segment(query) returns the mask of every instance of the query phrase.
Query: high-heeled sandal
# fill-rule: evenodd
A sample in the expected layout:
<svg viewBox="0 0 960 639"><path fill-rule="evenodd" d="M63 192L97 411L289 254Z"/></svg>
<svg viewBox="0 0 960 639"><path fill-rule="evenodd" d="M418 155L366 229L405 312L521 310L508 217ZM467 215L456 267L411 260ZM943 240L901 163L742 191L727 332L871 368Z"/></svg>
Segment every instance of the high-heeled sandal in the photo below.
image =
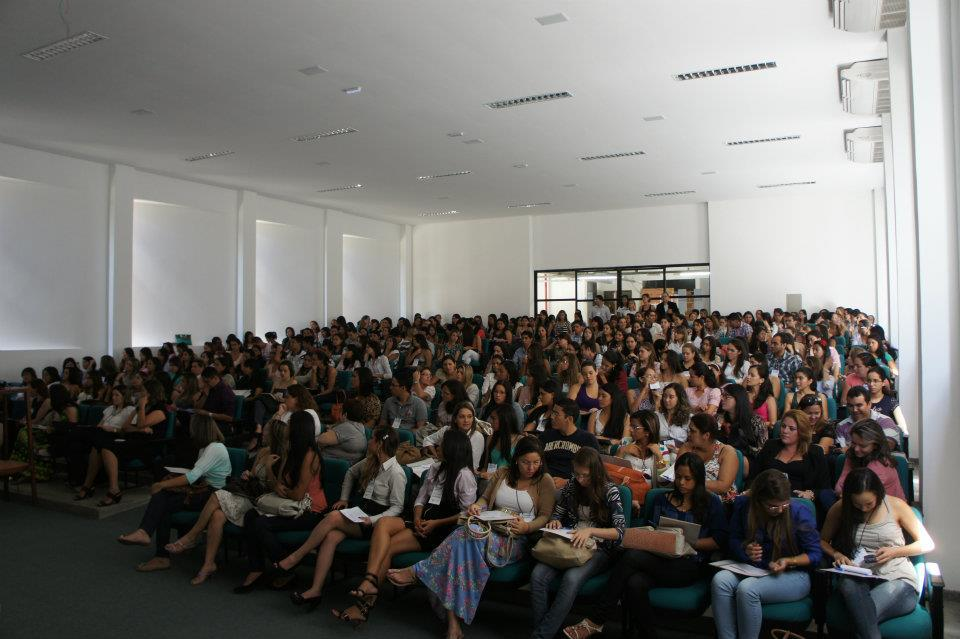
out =
<svg viewBox="0 0 960 639"><path fill-rule="evenodd" d="M309 612L313 611L321 602L322 598L322 594L314 597L304 597L302 593L298 591L296 592L292 592L290 596L291 602L295 605L300 606L307 605L306 611Z"/></svg>
<svg viewBox="0 0 960 639"><path fill-rule="evenodd" d="M121 492L112 493L108 491L106 494L104 499L100 501L97 505L99 507L107 507L112 505L119 504L123 495Z"/></svg>
<svg viewBox="0 0 960 639"><path fill-rule="evenodd" d="M79 501L87 499L94 495L95 491L94 487L81 486L80 490L76 493L74 497L74 501Z"/></svg>
<svg viewBox="0 0 960 639"><path fill-rule="evenodd" d="M367 572L356 589L351 590L348 594L355 599L362 599L368 596L375 596L379 594L379 580L377 575ZM374 592L365 592L359 588L366 582L369 583L374 587Z"/></svg>
<svg viewBox="0 0 960 639"><path fill-rule="evenodd" d="M206 571L201 569L196 576L192 578L190 583L195 586L200 585L214 577L217 571L217 567L212 570Z"/></svg>
<svg viewBox="0 0 960 639"><path fill-rule="evenodd" d="M377 595L367 595L366 597L356 599L352 607L339 611L335 609L331 611L335 617L344 622L351 624L355 631L362 625L368 621L370 612L376 603ZM359 616L354 617L350 613L351 608L356 608L357 612Z"/></svg>

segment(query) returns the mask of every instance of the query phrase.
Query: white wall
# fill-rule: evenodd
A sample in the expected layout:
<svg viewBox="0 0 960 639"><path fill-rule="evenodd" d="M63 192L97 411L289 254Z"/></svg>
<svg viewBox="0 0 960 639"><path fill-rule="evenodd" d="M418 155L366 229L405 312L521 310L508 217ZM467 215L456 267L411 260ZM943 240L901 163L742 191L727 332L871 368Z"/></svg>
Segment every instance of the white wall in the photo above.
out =
<svg viewBox="0 0 960 639"><path fill-rule="evenodd" d="M472 221L445 222L415 226L413 232L413 306L415 311L427 314L440 313L447 316L454 312L465 314L486 314L493 311L514 314L529 313L531 305L532 271L530 265L530 216L513 217Z"/></svg>
<svg viewBox="0 0 960 639"><path fill-rule="evenodd" d="M3 275L3 284L0 288L0 379L18 380L20 368L55 363L58 367L65 356L79 357L90 352L98 354L106 348L107 286L107 191L108 169L105 165L65 158L47 153L0 144L0 271Z"/></svg>
<svg viewBox="0 0 960 639"><path fill-rule="evenodd" d="M701 203L594 212L533 216L533 265L538 270L619 266L639 266L664 264L707 263L710 257L706 205Z"/></svg>
<svg viewBox="0 0 960 639"><path fill-rule="evenodd" d="M711 308L723 312L748 309L784 307L786 293L801 293L804 308L810 311L842 305L860 308L871 313L875 312L877 288L873 224L874 217L872 192L867 191L860 193L839 193L828 196L783 196L771 198L709 202L709 219L711 282ZM856 259L852 257L853 246L857 246Z"/></svg>

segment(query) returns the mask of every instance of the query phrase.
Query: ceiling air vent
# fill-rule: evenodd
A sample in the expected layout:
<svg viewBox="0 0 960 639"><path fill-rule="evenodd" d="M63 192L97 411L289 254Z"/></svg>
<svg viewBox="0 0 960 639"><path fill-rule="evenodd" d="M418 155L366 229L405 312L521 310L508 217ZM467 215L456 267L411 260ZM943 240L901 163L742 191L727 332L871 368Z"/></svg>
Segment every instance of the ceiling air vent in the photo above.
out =
<svg viewBox="0 0 960 639"><path fill-rule="evenodd" d="M528 203L508 204L507 208L513 209L520 208L530 208L544 206L549 206L553 203L547 202L541 202L539 203Z"/></svg>
<svg viewBox="0 0 960 639"><path fill-rule="evenodd" d="M346 185L333 187L329 187L316 191L319 193L325 193L332 192L349 190L362 188L364 186L361 184L355 184L351 185Z"/></svg>
<svg viewBox="0 0 960 639"><path fill-rule="evenodd" d="M851 130L845 132L845 148L848 159L855 162L867 163L884 162L882 127L864 127Z"/></svg>
<svg viewBox="0 0 960 639"><path fill-rule="evenodd" d="M683 81L730 75L767 69L776 68L778 63L771 61L769 62L764 62L698 71L677 74L672 77L678 81Z"/></svg>
<svg viewBox="0 0 960 639"><path fill-rule="evenodd" d="M191 162L215 158L230 155L235 153L234 151L226 150L224 151L220 151L197 155L186 158L184 158L184 161Z"/></svg>
<svg viewBox="0 0 960 639"><path fill-rule="evenodd" d="M881 114L890 112L890 88L888 60L882 59L854 63L850 67L840 69L840 96L844 111L854 114Z"/></svg>
<svg viewBox="0 0 960 639"><path fill-rule="evenodd" d="M766 143L796 140L800 138L800 135L790 135L786 136L783 136L767 138L744 140L729 141L725 143L728 146L736 146Z"/></svg>
<svg viewBox="0 0 960 639"><path fill-rule="evenodd" d="M811 185L816 183L816 181L795 181L797 182L779 183L774 184L758 185L757 189L758 188L763 189L778 188L794 186L805 185Z"/></svg>
<svg viewBox="0 0 960 639"><path fill-rule="evenodd" d="M629 152L624 152L600 155L586 156L579 158L583 161L588 161L619 158L629 157L645 155L645 152L641 151L633 151Z"/></svg>
<svg viewBox="0 0 960 639"><path fill-rule="evenodd" d="M667 192L657 193L649 193L644 195L644 197L657 197L672 196L692 194L696 192L695 190L686 190L684 191Z"/></svg>
<svg viewBox="0 0 960 639"><path fill-rule="evenodd" d="M834 28L851 32L866 32L877 31L904 26L906 22L907 10L907 0L833 0L833 6Z"/></svg>
<svg viewBox="0 0 960 639"><path fill-rule="evenodd" d="M356 129L349 127L343 128L317 133L298 136L292 139L297 142L302 142L313 141L324 138L343 135L358 131Z"/></svg>
<svg viewBox="0 0 960 639"><path fill-rule="evenodd" d="M420 217L431 217L444 216L455 215L459 213L457 210L448 210L444 211L430 211L418 213Z"/></svg>
<svg viewBox="0 0 960 639"><path fill-rule="evenodd" d="M423 175L416 178L419 180L427 180L450 177L466 175L471 174L471 170L463 170L465 171L454 172L442 174L428 175Z"/></svg>
<svg viewBox="0 0 960 639"><path fill-rule="evenodd" d="M562 91L510 99L508 99L485 103L485 106L492 109L500 109L525 105L572 97L572 94L566 91Z"/></svg>
<svg viewBox="0 0 960 639"><path fill-rule="evenodd" d="M108 37L90 31L86 31L76 35L60 40L28 52L22 53L22 57L36 61L44 61L76 49L108 39Z"/></svg>

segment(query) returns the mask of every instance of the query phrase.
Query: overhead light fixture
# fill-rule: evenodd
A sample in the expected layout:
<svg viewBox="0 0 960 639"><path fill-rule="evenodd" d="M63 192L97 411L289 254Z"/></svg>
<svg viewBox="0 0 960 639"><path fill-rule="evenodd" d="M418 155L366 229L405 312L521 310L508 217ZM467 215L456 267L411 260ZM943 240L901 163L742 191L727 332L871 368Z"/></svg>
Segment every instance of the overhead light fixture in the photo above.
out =
<svg viewBox="0 0 960 639"><path fill-rule="evenodd" d="M308 76L312 76L322 74L327 72L327 69L324 68L317 65L307 67L297 70L302 74Z"/></svg>
<svg viewBox="0 0 960 639"><path fill-rule="evenodd" d="M437 199L440 200L448 200L451 198L448 196L438 196Z"/></svg>
<svg viewBox="0 0 960 639"><path fill-rule="evenodd" d="M561 185L566 188L572 188L577 186L577 184L575 183L569 183Z"/></svg>
<svg viewBox="0 0 960 639"><path fill-rule="evenodd" d="M356 189L363 188L363 184L355 184L351 185L346 185L333 187L329 187L316 191L319 193L324 193Z"/></svg>
<svg viewBox="0 0 960 639"><path fill-rule="evenodd" d="M660 121L665 119L664 116L660 115L654 115L656 116L651 116L643 117L643 120L649 122L656 121Z"/></svg>
<svg viewBox="0 0 960 639"><path fill-rule="evenodd" d="M22 57L35 61L45 61L70 51L108 39L109 37L89 31L85 31L76 35L68 37L21 54Z"/></svg>
<svg viewBox="0 0 960 639"><path fill-rule="evenodd" d="M449 177L466 175L472 172L469 170L463 170L465 171L454 172L442 174L426 175L419 176L417 179L420 180L428 180Z"/></svg>
<svg viewBox="0 0 960 639"><path fill-rule="evenodd" d="M328 161L320 161L313 163L317 166L325 166L330 165L330 162Z"/></svg>
<svg viewBox="0 0 960 639"><path fill-rule="evenodd" d="M631 151L629 152L624 152L589 156L585 156L580 158L581 161L588 161L629 157L645 155L645 152L641 151Z"/></svg>
<svg viewBox="0 0 960 639"><path fill-rule="evenodd" d="M314 141L324 138L338 136L356 132L358 131L351 127L342 128L316 133L303 135L292 138L293 141L300 142Z"/></svg>
<svg viewBox="0 0 960 639"><path fill-rule="evenodd" d="M533 104L565 98L571 98L572 94L566 91L563 91L502 100L485 103L485 106L492 109L499 109L519 106Z"/></svg>
<svg viewBox="0 0 960 639"><path fill-rule="evenodd" d="M617 277L614 275L584 275L582 276L577 276L577 279L584 281L616 281Z"/></svg>
<svg viewBox="0 0 960 639"><path fill-rule="evenodd" d="M229 150L223 150L225 151L220 151L203 154L198 155L184 158L184 161L192 162L226 156L234 154L236 152Z"/></svg>
<svg viewBox="0 0 960 639"><path fill-rule="evenodd" d="M455 215L460 212L456 210L447 210L445 211L431 211L423 212L419 213L419 217L431 217L442 216Z"/></svg>
<svg viewBox="0 0 960 639"><path fill-rule="evenodd" d="M773 184L759 185L756 187L762 189L777 188L794 186L805 185L811 185L816 184L816 181L794 181L796 182L780 183Z"/></svg>
<svg viewBox="0 0 960 639"><path fill-rule="evenodd" d="M132 114L140 116L149 115L153 115L156 113L150 109L140 108L130 111L131 115Z"/></svg>
<svg viewBox="0 0 960 639"><path fill-rule="evenodd" d="M683 81L708 78L776 68L778 63L771 61L769 62L753 63L749 64L683 73L674 75L673 78L678 81Z"/></svg>
<svg viewBox="0 0 960 639"><path fill-rule="evenodd" d="M667 279L683 279L707 277L710 277L710 271L667 271L666 276Z"/></svg>
<svg viewBox="0 0 960 639"><path fill-rule="evenodd" d="M701 172L701 175L713 175L717 173L717 171L704 171L706 172Z"/></svg>
<svg viewBox="0 0 960 639"><path fill-rule="evenodd" d="M351 87L343 89L342 88L342 92L349 95L353 95L361 93L363 87L359 86L354 86L356 87Z"/></svg>
<svg viewBox="0 0 960 639"><path fill-rule="evenodd" d="M644 195L644 197L653 197L674 196L681 195L692 194L696 192L695 190L687 190L683 191L668 192L654 193L649 193Z"/></svg>
<svg viewBox="0 0 960 639"><path fill-rule="evenodd" d="M484 142L483 140L478 138L473 138L475 139L471 139L463 141L464 144L481 144Z"/></svg>
<svg viewBox="0 0 960 639"><path fill-rule="evenodd" d="M514 167L512 168L514 168L520 169L529 167L528 163L522 162L511 165Z"/></svg>
<svg viewBox="0 0 960 639"><path fill-rule="evenodd" d="M729 141L725 143L728 146L738 146L755 144L776 142L798 140L802 136L798 135L786 135L788 136L783 136L755 139L750 139Z"/></svg>
<svg viewBox="0 0 960 639"><path fill-rule="evenodd" d="M542 26L547 26L568 21L567 17L563 12L554 14L537 17L535 20Z"/></svg>
<svg viewBox="0 0 960 639"><path fill-rule="evenodd" d="M540 202L538 203L528 203L508 204L507 208L511 209L524 208L530 208L544 206L549 206L553 203L547 202Z"/></svg>
<svg viewBox="0 0 960 639"><path fill-rule="evenodd" d="M446 135L451 138L455 138L464 136L464 132L460 131L456 131L452 132L448 132Z"/></svg>

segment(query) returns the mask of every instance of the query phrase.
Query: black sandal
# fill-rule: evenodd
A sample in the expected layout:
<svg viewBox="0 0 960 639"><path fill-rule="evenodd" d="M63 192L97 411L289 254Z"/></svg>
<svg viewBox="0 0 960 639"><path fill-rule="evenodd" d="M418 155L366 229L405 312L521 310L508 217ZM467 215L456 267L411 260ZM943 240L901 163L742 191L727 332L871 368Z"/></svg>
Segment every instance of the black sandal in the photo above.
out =
<svg viewBox="0 0 960 639"><path fill-rule="evenodd" d="M307 605L306 611L309 612L313 611L321 602L322 598L322 594L314 597L304 597L302 592L296 591L291 593L290 597L291 601L294 605L300 606Z"/></svg>
<svg viewBox="0 0 960 639"><path fill-rule="evenodd" d="M362 600L368 596L377 596L379 593L379 580L377 575L367 572L356 589L351 590L348 594L356 600ZM372 592L363 592L359 587L365 582L367 582L374 586L375 590Z"/></svg>
<svg viewBox="0 0 960 639"><path fill-rule="evenodd" d="M369 615L377 600L377 595L369 594L362 598L357 598L353 606L357 609L359 616L355 617L350 615L350 607L342 611L332 610L333 615L342 621L352 624L354 630L356 630L363 624L368 621ZM372 597L372 601L367 599Z"/></svg>
<svg viewBox="0 0 960 639"><path fill-rule="evenodd" d="M74 501L79 501L87 499L94 495L95 491L94 487L81 486L80 490L77 493L74 497Z"/></svg>
<svg viewBox="0 0 960 639"><path fill-rule="evenodd" d="M123 494L121 492L113 493L108 491L105 496L105 498L98 503L98 507L106 507L114 505L120 503Z"/></svg>

